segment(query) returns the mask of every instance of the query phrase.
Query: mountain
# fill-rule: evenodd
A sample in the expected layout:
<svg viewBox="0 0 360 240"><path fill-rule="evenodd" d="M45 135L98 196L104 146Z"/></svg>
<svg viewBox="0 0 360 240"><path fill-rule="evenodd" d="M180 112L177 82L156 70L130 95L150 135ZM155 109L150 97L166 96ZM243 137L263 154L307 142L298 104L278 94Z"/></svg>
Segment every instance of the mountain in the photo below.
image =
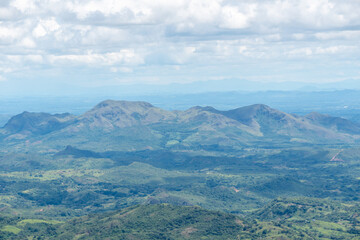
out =
<svg viewBox="0 0 360 240"><path fill-rule="evenodd" d="M332 139L337 139L343 141L351 141L351 137L345 134L357 135L360 134L358 125L342 118L328 117L326 121L315 121L308 116L308 115L304 117L286 113L280 111L263 104L256 104L247 106L227 111L220 111L210 107L200 108L204 111L207 111L216 114L220 114L239 123L249 128L241 128L244 130L253 135L263 137L263 140L272 139L283 138L283 141L293 141L312 142L317 139L324 139L328 141ZM329 129L329 125L339 126L338 127Z"/></svg>
<svg viewBox="0 0 360 240"><path fill-rule="evenodd" d="M296 142L300 144L309 143L351 143L357 141L360 135L360 126L345 119L312 113L305 116L300 116L279 111L262 104L257 104L226 111L221 111L211 107L193 107L185 111L167 111L156 107L146 102L137 102L105 100L87 112L79 116L64 114L30 113L26 112L12 117L0 131L0 139L2 138L5 144L10 144L13 139L27 139L26 146L36 147L37 143L41 142L41 148L49 148L62 149L68 145L90 150L103 151L119 150L123 151L152 149L175 148L179 149L202 148L206 146L239 148L256 144L285 144ZM16 144L26 144L20 141Z"/></svg>
<svg viewBox="0 0 360 240"><path fill-rule="evenodd" d="M128 127L136 125L146 125L159 122L172 120L175 118L175 114L155 107L149 103L145 102L139 102L119 101L107 100L102 102L95 106L95 107L78 118L78 125L83 125L87 126L92 129L95 128L111 129Z"/></svg>
<svg viewBox="0 0 360 240"><path fill-rule="evenodd" d="M249 126L267 128L275 127L272 124L275 122L279 124L285 125L297 119L295 116L273 109L266 105L262 104L257 104L230 110L221 113L228 117L236 120L245 124Z"/></svg>
<svg viewBox="0 0 360 240"><path fill-rule="evenodd" d="M7 135L12 135L17 134L19 138L34 135L43 135L63 128L75 122L75 116L68 113L60 114L54 114L54 115L46 113L31 113L26 111L22 113L11 118L5 125L2 130Z"/></svg>
<svg viewBox="0 0 360 240"><path fill-rule="evenodd" d="M321 139L341 139L345 141L350 140L347 136L340 133L335 129L333 131L328 129L328 125L316 124L305 117L295 115L282 112L262 104L257 104L222 112L224 115L261 131L264 137L276 138L278 136L288 137L290 141L312 141L317 138ZM333 120L338 120L334 118Z"/></svg>
<svg viewBox="0 0 360 240"><path fill-rule="evenodd" d="M349 134L360 134L360 125L359 123L355 123L343 118L337 117L333 117L325 114L321 114L316 112L313 112L309 114L304 117L309 120L314 124L321 126L326 127L335 131L341 132Z"/></svg>

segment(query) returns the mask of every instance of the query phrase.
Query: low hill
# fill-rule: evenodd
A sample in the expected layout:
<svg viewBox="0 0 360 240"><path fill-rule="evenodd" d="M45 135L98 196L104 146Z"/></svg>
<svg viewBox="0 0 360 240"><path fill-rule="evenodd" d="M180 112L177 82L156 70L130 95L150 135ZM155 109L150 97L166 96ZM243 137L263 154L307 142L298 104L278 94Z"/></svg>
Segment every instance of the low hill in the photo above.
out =
<svg viewBox="0 0 360 240"><path fill-rule="evenodd" d="M80 240L85 239L117 239L140 240L145 239L149 240L168 239L166 240L184 239L195 240L200 239L223 240L246 239L301 239L312 239L302 234L301 231L295 231L288 227L278 224L276 226L269 222L258 222L255 220L247 220L231 214L215 211L206 210L195 206L177 206L165 204L156 204L154 205L139 205L116 211L89 215L73 219L67 222L48 221L39 219L24 219L5 217L0 222L0 237L8 239L50 239L54 240L58 239L65 240L76 239Z"/></svg>
<svg viewBox="0 0 360 240"><path fill-rule="evenodd" d="M183 207L161 204L159 205L147 205L131 207L120 211L102 214L87 216L72 220L60 228L56 239L140 239L236 239L244 227L243 221L233 215L217 212L205 210L198 207Z"/></svg>
<svg viewBox="0 0 360 240"><path fill-rule="evenodd" d="M310 236L314 239L359 239L360 234L360 230L359 226L360 222L359 218L360 210L360 206L357 204L346 204L322 199L308 198L299 198L297 199L277 199L252 214L253 217L262 221L270 221L274 223L284 223L294 229L303 231L304 234Z"/></svg>
<svg viewBox="0 0 360 240"><path fill-rule="evenodd" d="M303 199L278 199L245 217L217 211L206 210L196 206L176 206L167 204L139 205L115 211L88 215L72 219L66 222L61 222L53 220L35 219L23 219L18 217L0 216L0 238L9 239L57 239L61 240L84 239L122 239L126 240L159 239L175 240L186 239L232 240L237 239L282 239L286 240L297 239L358 239L360 231L358 227L358 221L359 206L346 206L339 203L329 202L325 200Z"/></svg>

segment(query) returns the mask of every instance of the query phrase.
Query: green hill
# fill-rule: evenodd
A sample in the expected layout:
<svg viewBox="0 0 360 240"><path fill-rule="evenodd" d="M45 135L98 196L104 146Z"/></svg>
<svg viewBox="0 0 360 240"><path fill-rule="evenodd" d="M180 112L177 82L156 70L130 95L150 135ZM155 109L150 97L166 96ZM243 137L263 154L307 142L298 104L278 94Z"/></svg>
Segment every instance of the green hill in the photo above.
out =
<svg viewBox="0 0 360 240"><path fill-rule="evenodd" d="M302 237L309 239L298 230L294 230L284 225L278 224L276 226L270 222L259 222L255 220L248 220L231 214L207 210L194 206L174 206L166 204L160 204L156 205L140 205L116 211L89 215L74 219L64 223L37 219L1 218L0 227L0 237L8 239L57 239L61 240L74 239L127 239L131 240L188 239L230 240L237 239L298 239Z"/></svg>
<svg viewBox="0 0 360 240"><path fill-rule="evenodd" d="M83 216L64 222L40 219L22 219L18 217L0 217L0 239L54 239L58 240L103 239L155 240L162 239L166 240L185 239L193 240L202 239L216 240L255 239L355 239L360 239L359 219L358 221L359 206L345 205L334 202L330 202L314 199L277 199L263 208L245 217L240 217L232 214L215 211L206 210L196 206L175 206L167 204L143 205L138 205L120 210Z"/></svg>

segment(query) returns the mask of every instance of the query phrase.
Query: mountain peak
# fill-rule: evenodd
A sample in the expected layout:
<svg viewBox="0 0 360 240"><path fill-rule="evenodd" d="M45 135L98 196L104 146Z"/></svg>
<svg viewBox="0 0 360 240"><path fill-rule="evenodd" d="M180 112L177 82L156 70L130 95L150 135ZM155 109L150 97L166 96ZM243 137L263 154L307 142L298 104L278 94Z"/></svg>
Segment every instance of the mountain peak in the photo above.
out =
<svg viewBox="0 0 360 240"><path fill-rule="evenodd" d="M24 111L23 113L14 116L5 124L4 128L7 132L12 134L17 133L38 133L42 134L65 127L73 122L76 117L68 113L60 114L38 113Z"/></svg>
<svg viewBox="0 0 360 240"><path fill-rule="evenodd" d="M249 110L254 112L261 111L279 111L272 108L267 105L263 104L252 104L254 105L251 105L247 106L241 108L244 109L245 109L249 111Z"/></svg>
<svg viewBox="0 0 360 240"><path fill-rule="evenodd" d="M241 122L246 125L252 125L254 122L254 120L257 116L262 115L273 115L271 116L277 115L276 119L277 118L280 118L286 115L283 113L277 110L273 109L266 105L262 104L253 104L253 105L242 107L235 109L223 112L224 115L228 117L236 120Z"/></svg>
<svg viewBox="0 0 360 240"><path fill-rule="evenodd" d="M114 107L118 107L127 109L142 108L150 108L154 107L153 105L147 102L139 101L122 101L110 100L106 100L101 102L94 107L94 109L97 109L109 107L111 108Z"/></svg>
<svg viewBox="0 0 360 240"><path fill-rule="evenodd" d="M312 112L310 113L306 115L305 114L305 118L312 120L316 120L323 119L331 117L330 116L326 114L322 114L317 112Z"/></svg>
<svg viewBox="0 0 360 240"><path fill-rule="evenodd" d="M196 106L192 107L186 111L194 111L192 110L201 111L205 111L209 112L218 113L219 111L213 107L209 106L201 107L203 106Z"/></svg>
<svg viewBox="0 0 360 240"><path fill-rule="evenodd" d="M149 103L141 101L123 101L107 100L99 103L92 109L81 116L81 122L91 127L100 127L102 126L108 129L112 129L115 127L126 127L136 125L144 125L160 121L171 118L173 114L165 110L156 107Z"/></svg>

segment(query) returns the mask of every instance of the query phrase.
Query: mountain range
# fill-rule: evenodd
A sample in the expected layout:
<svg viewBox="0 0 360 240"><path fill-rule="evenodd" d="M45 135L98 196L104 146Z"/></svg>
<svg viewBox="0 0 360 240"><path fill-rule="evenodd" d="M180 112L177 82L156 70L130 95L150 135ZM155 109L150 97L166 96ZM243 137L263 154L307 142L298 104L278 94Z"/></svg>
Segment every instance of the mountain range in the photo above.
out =
<svg viewBox="0 0 360 240"><path fill-rule="evenodd" d="M183 111L168 111L146 102L117 101L107 100L100 103L81 115L24 112L12 117L0 130L0 239L261 239L355 239L360 233L359 223L360 205L358 194L360 190L359 150L360 125L346 119L314 112L302 115L286 113L262 104L256 104L225 111L209 106L195 106Z"/></svg>
<svg viewBox="0 0 360 240"><path fill-rule="evenodd" d="M280 145L293 143L304 144L327 144L356 143L360 137L360 124L352 122L346 119L313 112L304 116L286 113L262 104L257 104L226 111L218 110L212 107L204 107L196 106L184 111L169 111L156 107L149 103L136 101L120 101L106 100L98 104L90 110L79 116L72 115L67 113L61 114L36 113L24 112L11 118L0 130L0 140L5 145L33 148L39 148L49 151L63 149L67 144L91 150L104 150L108 151L117 150L126 151L169 148L174 149L186 149L196 147L223 147L240 148L262 144L276 143Z"/></svg>

